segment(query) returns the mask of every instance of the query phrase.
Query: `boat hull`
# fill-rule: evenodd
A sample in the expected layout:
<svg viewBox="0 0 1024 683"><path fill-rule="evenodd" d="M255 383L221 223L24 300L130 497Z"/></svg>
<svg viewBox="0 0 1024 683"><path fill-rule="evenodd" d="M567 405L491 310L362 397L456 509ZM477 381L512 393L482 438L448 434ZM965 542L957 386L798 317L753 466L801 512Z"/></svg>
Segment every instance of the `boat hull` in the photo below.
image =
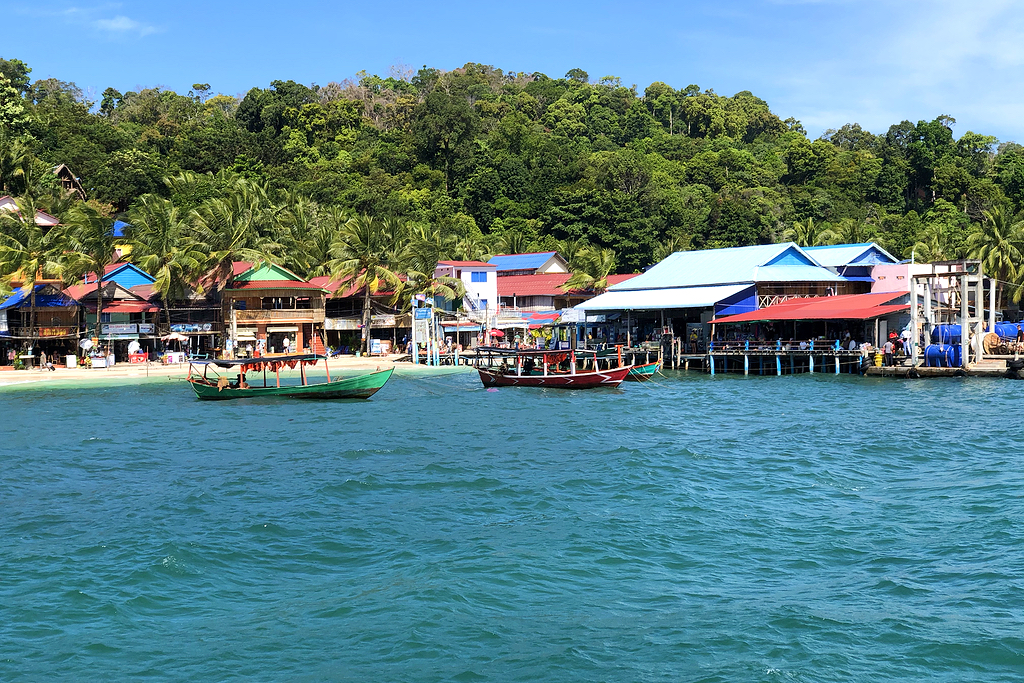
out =
<svg viewBox="0 0 1024 683"><path fill-rule="evenodd" d="M511 386L574 389L586 389L602 387L617 387L625 378L629 372L630 366L603 371L578 373L574 375L505 375L478 368L481 381L485 387Z"/></svg>
<svg viewBox="0 0 1024 683"><path fill-rule="evenodd" d="M634 381L641 382L650 380L657 374L662 364L659 360L654 362L633 366L626 377L626 381Z"/></svg>
<svg viewBox="0 0 1024 683"><path fill-rule="evenodd" d="M246 389L240 389L227 387L219 389L216 385L208 384L194 378L189 381L198 398L202 400L226 400L242 398L272 397L321 400L352 399L367 399L377 392L390 378L394 369L389 369L337 380L331 382L308 385L293 385L277 387L253 387Z"/></svg>

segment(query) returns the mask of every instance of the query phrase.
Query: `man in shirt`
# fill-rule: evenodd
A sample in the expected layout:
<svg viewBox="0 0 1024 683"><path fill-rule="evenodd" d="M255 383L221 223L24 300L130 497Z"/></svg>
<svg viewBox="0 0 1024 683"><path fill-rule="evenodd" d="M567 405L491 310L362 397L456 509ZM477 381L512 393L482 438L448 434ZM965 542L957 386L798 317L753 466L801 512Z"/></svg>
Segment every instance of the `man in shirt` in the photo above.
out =
<svg viewBox="0 0 1024 683"><path fill-rule="evenodd" d="M894 366L894 344L891 338L885 342L883 347L884 363L887 366Z"/></svg>

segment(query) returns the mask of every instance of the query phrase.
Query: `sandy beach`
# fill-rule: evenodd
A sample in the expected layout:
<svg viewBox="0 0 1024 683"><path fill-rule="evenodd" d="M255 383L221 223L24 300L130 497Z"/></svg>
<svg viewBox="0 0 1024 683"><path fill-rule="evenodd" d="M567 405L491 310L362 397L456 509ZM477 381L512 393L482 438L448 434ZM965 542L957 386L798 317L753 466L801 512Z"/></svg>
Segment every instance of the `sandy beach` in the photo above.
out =
<svg viewBox="0 0 1024 683"><path fill-rule="evenodd" d="M36 369L0 372L0 388L37 385L45 383L77 384L106 383L112 380L131 381L166 378L172 380L184 379L188 373L188 364L178 364L166 365L157 363L137 364L120 363L111 368L88 369L84 368L58 368L52 371L41 371ZM414 366L406 362L396 364L400 354L380 357L363 357L345 356L330 359L331 375L338 376L347 373L361 373L395 366L403 371L418 372L435 372L442 368L429 368L425 366ZM443 369L449 372L455 369L449 366ZM322 371L323 365L319 363L316 369Z"/></svg>

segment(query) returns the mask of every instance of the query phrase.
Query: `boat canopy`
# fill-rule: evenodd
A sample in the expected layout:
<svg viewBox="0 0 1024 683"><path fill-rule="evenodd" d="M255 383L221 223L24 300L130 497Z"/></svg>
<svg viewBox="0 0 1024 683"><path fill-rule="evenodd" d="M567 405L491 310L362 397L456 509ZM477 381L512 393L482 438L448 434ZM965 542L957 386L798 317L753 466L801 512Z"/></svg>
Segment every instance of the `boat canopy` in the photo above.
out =
<svg viewBox="0 0 1024 683"><path fill-rule="evenodd" d="M254 358L194 360L190 363L194 365L211 365L224 370L236 368L245 371L261 370L265 368L273 369L286 366L293 368L300 363L307 364L314 364L320 360L326 360L327 356L315 354L291 354L289 355L281 355L265 356Z"/></svg>

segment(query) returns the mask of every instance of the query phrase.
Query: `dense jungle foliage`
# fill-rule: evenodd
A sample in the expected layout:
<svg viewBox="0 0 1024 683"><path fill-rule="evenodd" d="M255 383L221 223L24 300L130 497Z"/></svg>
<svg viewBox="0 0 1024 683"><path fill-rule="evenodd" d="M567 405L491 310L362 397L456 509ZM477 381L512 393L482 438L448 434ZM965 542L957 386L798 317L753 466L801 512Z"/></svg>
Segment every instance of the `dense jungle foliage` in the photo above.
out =
<svg viewBox="0 0 1024 683"><path fill-rule="evenodd" d="M899 257L933 260L966 256L976 249L987 229L1019 246L1020 220L1024 215L1024 146L969 131L954 136L954 119L946 114L929 121L903 121L876 135L850 122L811 140L796 119L780 119L763 100L746 91L727 97L691 84L678 90L660 81L640 92L611 77L594 79L578 68L557 79L538 73L510 73L474 62L449 71L426 67L382 77L361 72L355 79L318 86L278 80L238 97L212 93L209 84L197 84L185 95L159 88L123 93L109 87L95 103L72 82L31 79L27 64L0 59L0 190L16 196L31 194L38 206L60 215L64 200L41 169L65 163L79 176L95 209L128 218L160 199L163 207L212 226L220 213L270 206L268 225L255 231L275 245L277 255L305 275L317 270L329 241L321 225L356 215L398 218L424 238L434 238L443 257L478 258L486 254L560 248L571 258L577 250L614 251L616 271L640 270L672 251L763 243L791 239L805 245L874 240Z"/></svg>

